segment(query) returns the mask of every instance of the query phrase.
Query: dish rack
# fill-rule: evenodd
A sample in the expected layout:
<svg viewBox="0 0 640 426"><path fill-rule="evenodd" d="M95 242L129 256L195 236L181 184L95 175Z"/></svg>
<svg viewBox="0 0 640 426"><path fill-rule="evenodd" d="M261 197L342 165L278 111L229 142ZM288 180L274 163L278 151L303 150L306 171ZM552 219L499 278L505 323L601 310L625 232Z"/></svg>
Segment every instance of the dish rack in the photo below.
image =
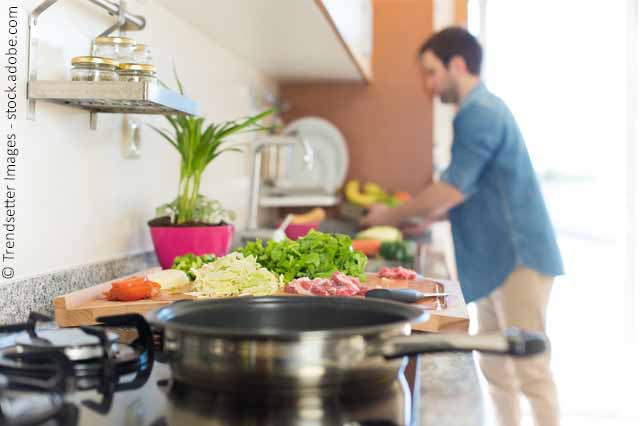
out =
<svg viewBox="0 0 640 426"><path fill-rule="evenodd" d="M38 20L45 11L60 0L46 0L29 13L29 39L27 95L29 103L27 119L35 121L36 101L44 101L87 110L90 114L90 128L95 130L97 126L97 113L179 114L198 115L199 106L197 102L154 83L144 82L114 81L91 82L77 81L49 81L37 79ZM117 4L107 0L86 0L106 10L111 15L117 16L117 21L98 36L106 36L115 31L138 31L145 27L146 21L143 16L130 14L126 10L126 5L124 0Z"/></svg>

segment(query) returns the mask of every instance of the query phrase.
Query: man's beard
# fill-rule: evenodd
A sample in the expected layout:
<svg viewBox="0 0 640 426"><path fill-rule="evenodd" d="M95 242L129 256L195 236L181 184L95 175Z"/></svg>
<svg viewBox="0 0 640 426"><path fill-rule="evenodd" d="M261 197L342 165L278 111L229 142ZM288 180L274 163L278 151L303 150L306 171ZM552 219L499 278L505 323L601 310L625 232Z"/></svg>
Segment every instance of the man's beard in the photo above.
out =
<svg viewBox="0 0 640 426"><path fill-rule="evenodd" d="M456 89L452 87L444 91L440 96L440 98L443 103L457 103L459 99L459 97Z"/></svg>

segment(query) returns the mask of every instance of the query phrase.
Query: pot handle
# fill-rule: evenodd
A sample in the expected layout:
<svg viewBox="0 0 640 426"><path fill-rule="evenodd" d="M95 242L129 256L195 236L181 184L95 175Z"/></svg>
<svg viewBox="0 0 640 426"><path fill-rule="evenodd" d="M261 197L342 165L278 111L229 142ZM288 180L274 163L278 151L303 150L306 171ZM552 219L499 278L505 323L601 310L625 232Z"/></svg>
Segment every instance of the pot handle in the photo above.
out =
<svg viewBox="0 0 640 426"><path fill-rule="evenodd" d="M449 352L464 352L479 351L479 352L522 357L540 354L546 352L548 345L548 340L543 334L539 333L524 331L517 328L511 328L502 333L494 333L474 335L452 334L417 334L392 338L383 342L380 353L386 358L394 358L424 353Z"/></svg>

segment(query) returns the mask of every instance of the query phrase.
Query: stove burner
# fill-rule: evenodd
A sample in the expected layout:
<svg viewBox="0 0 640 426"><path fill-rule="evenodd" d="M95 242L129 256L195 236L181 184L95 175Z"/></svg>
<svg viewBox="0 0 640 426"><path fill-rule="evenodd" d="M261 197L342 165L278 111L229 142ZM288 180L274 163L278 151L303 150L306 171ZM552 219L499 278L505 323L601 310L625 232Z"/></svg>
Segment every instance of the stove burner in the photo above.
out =
<svg viewBox="0 0 640 426"><path fill-rule="evenodd" d="M17 334L14 342L21 347L31 349L38 349L42 348L62 350L68 358L73 361L80 361L102 357L103 349L98 338L89 334L80 328L67 328L65 329L46 329L38 332L35 338L25 332ZM107 338L111 347L110 350L115 350L118 338L116 334L107 331Z"/></svg>
<svg viewBox="0 0 640 426"><path fill-rule="evenodd" d="M70 378L73 374L73 367L71 361L62 353L58 351L40 351L36 353L24 354L24 359L34 363L45 361L57 366L55 373L47 379L41 379L30 377L0 375L0 424L10 426L38 425L50 420L60 425L77 425L78 408L64 402L64 393L70 386Z"/></svg>
<svg viewBox="0 0 640 426"><path fill-rule="evenodd" d="M52 322L51 318L33 312L26 323L0 326L0 333L12 333L0 339L0 375L6 378L6 386L0 385L4 406L0 403L1 410L13 413L21 412L15 408L22 405L9 402L23 400L12 398L5 390L17 388L31 392L40 392L34 401L59 401L56 416L64 409L67 417L72 416L72 408L66 407L60 395L77 390L96 389L101 396L100 401L84 400L82 404L104 415L110 410L115 392L136 389L144 385L149 377L154 363L152 334L149 326L142 316L133 314L98 319L99 326L62 329L44 325L36 326L40 322ZM139 337L129 345L118 342L117 335L104 329L105 326L114 327L136 327ZM47 394L52 392L56 394L47 400ZM3 418L0 413L0 424L4 425Z"/></svg>
<svg viewBox="0 0 640 426"><path fill-rule="evenodd" d="M0 424L8 426L31 426L42 425L43 423L67 426L74 426L78 424L78 408L71 404L64 402L61 395L53 393L40 393L8 391L2 391L0 394Z"/></svg>
<svg viewBox="0 0 640 426"><path fill-rule="evenodd" d="M359 422L350 422L347 426L404 426L387 420L366 420ZM171 426L165 418L159 418L152 422L150 426ZM318 423L309 422L309 426L316 426ZM300 424L297 426L304 426L304 424Z"/></svg>
<svg viewBox="0 0 640 426"><path fill-rule="evenodd" d="M411 406L407 385L402 376L396 381L385 386L362 390L341 388L328 392L321 389L302 394L272 390L266 393L241 389L237 392L203 389L169 379L155 386L157 379L171 377L169 367L155 363L154 337L148 324L141 315L124 315L97 319L100 325L73 329L60 329L45 323L48 319L42 316L32 316L27 323L0 327L0 333L10 333L4 336L0 334L0 426L46 425L73 426L78 425L79 409L106 414L112 410L115 392L141 388L148 383L143 390L145 400L160 402L160 406L151 407L159 417L153 426L250 424L292 426L329 424L357 426L406 426L411 424ZM139 338L130 344L121 343L105 327L136 327ZM76 390L95 390L82 394L72 395Z"/></svg>
<svg viewBox="0 0 640 426"><path fill-rule="evenodd" d="M189 385L172 380L161 380L157 385L167 393L167 415L153 422L153 426L174 426L190 424L201 426L214 425L258 424L265 426L343 425L356 426L408 426L411 422L411 411L408 387L404 378L399 377L396 381L379 389L353 395L353 389L344 389L331 395L324 392L297 394L275 392L261 392L256 394L246 389L237 392L221 391Z"/></svg>

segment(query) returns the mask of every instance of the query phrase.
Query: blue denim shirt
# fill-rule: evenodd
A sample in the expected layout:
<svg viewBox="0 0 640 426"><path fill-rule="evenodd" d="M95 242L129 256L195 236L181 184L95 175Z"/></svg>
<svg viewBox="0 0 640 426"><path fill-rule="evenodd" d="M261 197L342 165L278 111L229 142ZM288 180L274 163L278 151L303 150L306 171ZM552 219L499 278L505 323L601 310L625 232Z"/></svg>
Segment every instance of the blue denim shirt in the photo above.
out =
<svg viewBox="0 0 640 426"><path fill-rule="evenodd" d="M466 301L470 302L486 296L499 287L516 266L525 266L551 277L563 274L563 266L558 246L535 173L519 128L511 112L503 101L491 93L480 83L465 97L454 120L454 139L451 151L451 162L440 179L454 186L465 196L465 202L449 211L459 278Z"/></svg>

